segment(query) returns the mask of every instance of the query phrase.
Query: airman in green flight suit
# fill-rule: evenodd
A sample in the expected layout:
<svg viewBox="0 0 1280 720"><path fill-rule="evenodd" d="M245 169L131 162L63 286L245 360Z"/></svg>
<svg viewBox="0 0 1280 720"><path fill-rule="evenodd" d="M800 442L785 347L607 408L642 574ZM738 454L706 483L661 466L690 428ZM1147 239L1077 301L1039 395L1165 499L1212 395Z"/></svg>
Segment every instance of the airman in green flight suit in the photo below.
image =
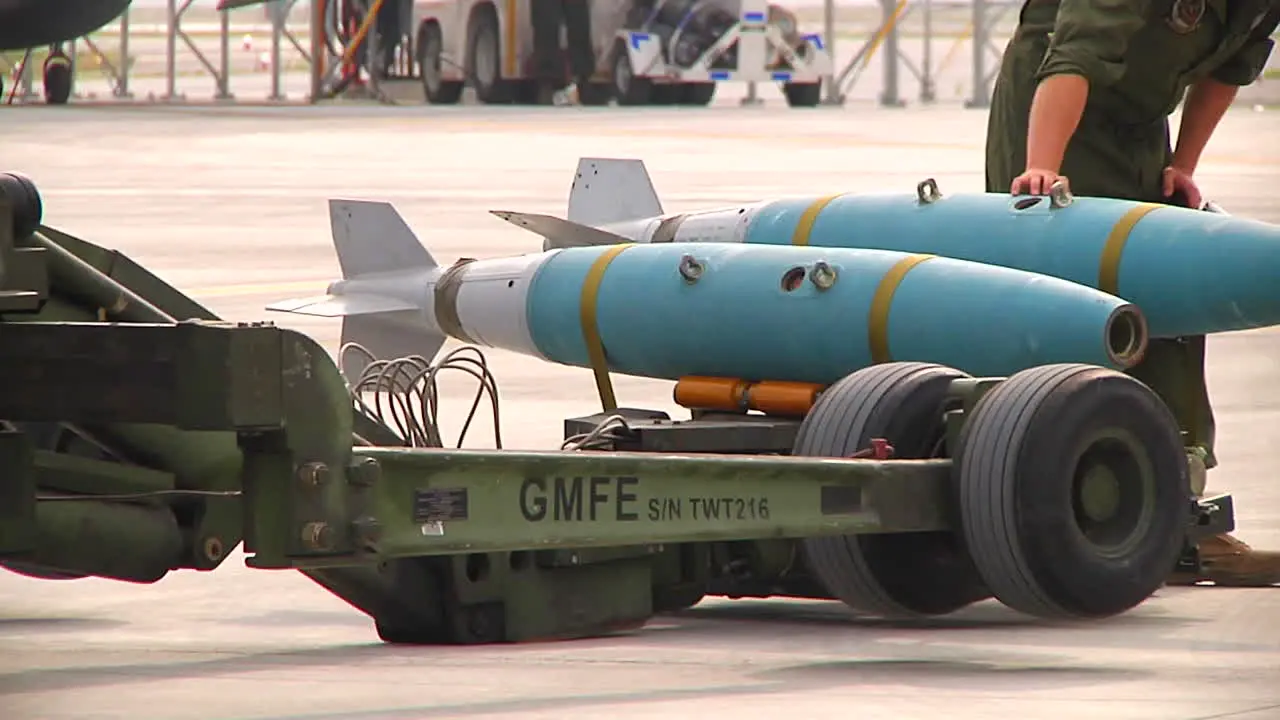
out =
<svg viewBox="0 0 1280 720"><path fill-rule="evenodd" d="M986 191L1042 195L1061 179L1074 194L1203 207L1203 198L1194 178L1201 154L1240 87L1254 83L1268 62L1280 16L1280 0L1024 0L1017 28L1006 49L993 94L986 145ZM1130 372L1160 394L1181 425L1190 447L1197 448L1207 468L1214 466L1214 421L1204 377L1205 337L1152 340L1146 358ZM1201 541L1198 550L1207 573L1170 578L1171 583L1211 579L1221 584L1264 585L1280 583L1280 553L1257 551L1227 534ZM1183 105L1177 143L1171 143L1168 119L1181 101Z"/></svg>

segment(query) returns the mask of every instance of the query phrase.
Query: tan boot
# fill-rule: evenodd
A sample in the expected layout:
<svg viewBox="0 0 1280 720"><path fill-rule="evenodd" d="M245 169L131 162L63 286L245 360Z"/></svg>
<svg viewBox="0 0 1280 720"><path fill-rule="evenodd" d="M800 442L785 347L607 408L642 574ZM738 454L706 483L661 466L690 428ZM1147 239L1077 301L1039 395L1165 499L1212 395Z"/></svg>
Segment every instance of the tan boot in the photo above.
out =
<svg viewBox="0 0 1280 720"><path fill-rule="evenodd" d="M1201 567L1198 572L1176 571L1166 583L1170 585L1190 585L1208 580L1222 587L1268 587L1280 584L1280 552L1255 550L1245 543L1227 534L1207 537L1199 542L1198 549Z"/></svg>

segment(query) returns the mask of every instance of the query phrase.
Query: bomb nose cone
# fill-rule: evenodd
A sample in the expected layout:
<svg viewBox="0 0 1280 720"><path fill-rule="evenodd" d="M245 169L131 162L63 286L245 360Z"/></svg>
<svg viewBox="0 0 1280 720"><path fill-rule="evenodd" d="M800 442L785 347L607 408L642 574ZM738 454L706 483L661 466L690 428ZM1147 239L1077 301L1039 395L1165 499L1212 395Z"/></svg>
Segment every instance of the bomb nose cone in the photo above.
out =
<svg viewBox="0 0 1280 720"><path fill-rule="evenodd" d="M7 200L11 208L12 218L12 231L15 238L24 238L34 233L42 221L42 200L34 183L26 176L13 172L0 173L0 192Z"/></svg>
<svg viewBox="0 0 1280 720"><path fill-rule="evenodd" d="M1132 367L1140 361L1145 353L1149 341L1147 321L1137 305L1127 304L1115 308L1106 322L1105 331L1107 354L1117 368L1127 369Z"/></svg>
<svg viewBox="0 0 1280 720"><path fill-rule="evenodd" d="M1143 310L1135 303L1062 279L995 266L938 257L906 273L894 295L888 337L889 359L938 362L977 375L1005 376L1036 365L1063 362L1084 362L1126 371L1138 363L1147 350L1148 332Z"/></svg>
<svg viewBox="0 0 1280 720"><path fill-rule="evenodd" d="M1280 226L1249 219L1167 206L1146 216L1136 225L1119 261L1115 288L1101 288L1140 305L1149 322L1152 337L1170 337L1234 331L1280 325Z"/></svg>

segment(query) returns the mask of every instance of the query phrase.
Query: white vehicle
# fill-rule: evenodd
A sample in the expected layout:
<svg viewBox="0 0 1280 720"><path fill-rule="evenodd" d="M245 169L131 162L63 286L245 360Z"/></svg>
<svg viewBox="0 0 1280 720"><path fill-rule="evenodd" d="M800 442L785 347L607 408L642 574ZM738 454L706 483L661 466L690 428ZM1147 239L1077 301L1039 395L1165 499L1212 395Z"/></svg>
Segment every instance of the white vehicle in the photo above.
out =
<svg viewBox="0 0 1280 720"><path fill-rule="evenodd" d="M591 23L597 70L590 87L578 88L582 104L606 104L612 98L625 105L658 104L706 105L712 99L717 81L779 82L791 106L815 106L820 100L821 79L831 73L831 60L819 35L799 33L794 13L764 0L591 0ZM480 103L532 102L536 88L532 82L533 41L530 0L419 0L414 6L417 58L428 103L456 104L466 84L473 86Z"/></svg>

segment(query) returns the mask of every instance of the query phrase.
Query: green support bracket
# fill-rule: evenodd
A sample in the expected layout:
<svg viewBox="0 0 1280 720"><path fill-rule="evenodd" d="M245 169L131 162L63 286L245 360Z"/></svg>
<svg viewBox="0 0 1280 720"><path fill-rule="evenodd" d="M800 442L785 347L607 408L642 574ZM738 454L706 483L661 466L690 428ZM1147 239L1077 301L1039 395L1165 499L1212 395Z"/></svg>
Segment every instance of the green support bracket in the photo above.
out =
<svg viewBox="0 0 1280 720"><path fill-rule="evenodd" d="M0 466L5 476L0 483L0 556L29 552L35 548L37 542L33 453L29 443L21 432L0 431Z"/></svg>
<svg viewBox="0 0 1280 720"><path fill-rule="evenodd" d="M294 566L300 558L349 556L357 551L357 526L343 521L352 511L348 509L357 501L368 469L351 463L353 406L341 376L327 352L310 338L295 332L275 328L280 385L281 423L278 430L240 433L240 444L245 456L243 476L246 518L245 550L252 555L248 565L260 568L285 568Z"/></svg>
<svg viewBox="0 0 1280 720"><path fill-rule="evenodd" d="M49 282L44 259L44 249L19 247L13 231L13 211L8 199L0 192L0 313L27 313L39 311L48 296Z"/></svg>

